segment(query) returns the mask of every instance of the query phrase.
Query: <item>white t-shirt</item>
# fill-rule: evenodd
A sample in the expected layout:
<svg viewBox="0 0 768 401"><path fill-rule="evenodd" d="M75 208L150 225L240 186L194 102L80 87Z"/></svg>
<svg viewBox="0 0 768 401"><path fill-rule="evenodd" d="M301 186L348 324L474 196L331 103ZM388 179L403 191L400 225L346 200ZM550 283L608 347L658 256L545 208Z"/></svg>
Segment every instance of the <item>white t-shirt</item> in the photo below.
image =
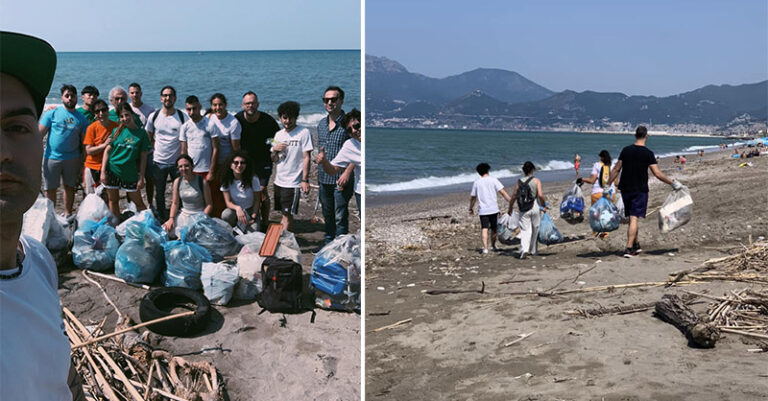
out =
<svg viewBox="0 0 768 401"><path fill-rule="evenodd" d="M146 132L154 132L154 155L153 159L156 163L169 164L173 165L180 154L181 151L179 138L179 134L182 122L179 118L177 109L168 117L160 109L150 114L146 124ZM154 122L152 120L155 113L159 113ZM190 117L184 114L184 122Z"/></svg>
<svg viewBox="0 0 768 401"><path fill-rule="evenodd" d="M471 196L477 197L478 201L478 215L489 215L498 213L499 211L497 199L497 192L503 189L504 187L498 179L494 177L488 176L486 177L482 177L474 182L471 192Z"/></svg>
<svg viewBox="0 0 768 401"><path fill-rule="evenodd" d="M260 184L258 176L254 175L252 179L251 186L250 188L246 188L242 185L242 181L235 179L230 186L221 185L220 191L225 192L229 192L232 202L246 210L253 207L254 203L254 193L260 193Z"/></svg>
<svg viewBox="0 0 768 401"><path fill-rule="evenodd" d="M208 172L211 167L211 160L213 148L211 138L218 137L218 130L214 124L206 117L202 117L196 124L191 118L184 123L180 129L179 140L187 143L187 151L190 157L192 157L194 164L193 171L199 173Z"/></svg>
<svg viewBox="0 0 768 401"><path fill-rule="evenodd" d="M131 104L131 107L133 110L139 117L143 125L146 126L147 119L148 117L155 109L147 104L148 103L142 103L142 106L138 107L136 107Z"/></svg>
<svg viewBox="0 0 768 401"><path fill-rule="evenodd" d="M353 138L350 138L344 142L342 147L336 156L331 162L331 164L337 166L345 168L351 163L355 163L354 174L354 191L359 194L361 194L360 182L361 170L361 143L357 140Z"/></svg>
<svg viewBox="0 0 768 401"><path fill-rule="evenodd" d="M12 279L0 280L0 378L0 400L73 400L68 385L68 376L70 364L70 345L66 335L62 319L62 310L57 290L57 272L55 264L48 250L38 241L26 235L22 235L20 239L25 253L21 276Z"/></svg>
<svg viewBox="0 0 768 401"><path fill-rule="evenodd" d="M601 168L604 164L601 162L594 163L592 168L591 175L595 175L597 178L593 185L592 190L592 194L598 193L602 193L603 189L600 183L600 178ZM610 187L614 194L616 193L616 189L614 184L612 183ZM607 181L610 173L611 168L609 168L607 173L608 177L605 177L603 181Z"/></svg>
<svg viewBox="0 0 768 401"><path fill-rule="evenodd" d="M274 182L274 184L284 188L296 188L301 187L303 159L303 152L312 151L313 146L309 129L299 126L297 126L289 133L282 129L275 134L274 139L280 143L285 143L288 145L284 152L286 157L277 162L275 168L276 172Z"/></svg>
<svg viewBox="0 0 768 401"><path fill-rule="evenodd" d="M229 114L223 119L220 120L215 114L210 114L210 120L215 124L219 131L219 151L216 163L221 165L225 162L227 157L231 154L232 150L231 140L240 140L241 136L242 128L239 122L233 115Z"/></svg>

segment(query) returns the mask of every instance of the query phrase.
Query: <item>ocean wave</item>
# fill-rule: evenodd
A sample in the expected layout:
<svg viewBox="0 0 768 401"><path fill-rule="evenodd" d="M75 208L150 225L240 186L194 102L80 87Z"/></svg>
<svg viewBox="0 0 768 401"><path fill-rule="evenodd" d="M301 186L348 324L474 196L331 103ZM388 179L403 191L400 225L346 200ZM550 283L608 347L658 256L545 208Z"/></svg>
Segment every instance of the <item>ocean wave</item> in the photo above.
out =
<svg viewBox="0 0 768 401"><path fill-rule="evenodd" d="M297 125L308 126L316 126L323 118L327 116L327 113L311 113L313 114L300 115L297 120Z"/></svg>
<svg viewBox="0 0 768 401"><path fill-rule="evenodd" d="M537 164L537 169L541 171L564 170L575 168L573 162L557 160L551 160L545 165L541 166Z"/></svg>
<svg viewBox="0 0 768 401"><path fill-rule="evenodd" d="M386 184L374 184L366 185L366 190L373 192L390 192L412 190L446 186L458 184L473 183L478 177L477 173L463 173L455 176L445 177L437 177L433 176L401 182ZM497 178L507 178L521 175L509 170L499 170L497 171L492 171L490 175Z"/></svg>

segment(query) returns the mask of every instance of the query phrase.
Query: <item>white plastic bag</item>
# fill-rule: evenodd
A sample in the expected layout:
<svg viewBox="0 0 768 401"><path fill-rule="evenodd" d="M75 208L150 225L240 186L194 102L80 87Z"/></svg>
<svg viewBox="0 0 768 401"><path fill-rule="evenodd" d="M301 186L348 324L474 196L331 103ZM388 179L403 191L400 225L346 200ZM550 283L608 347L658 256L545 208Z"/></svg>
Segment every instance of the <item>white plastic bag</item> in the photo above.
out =
<svg viewBox="0 0 768 401"><path fill-rule="evenodd" d="M88 194L84 199L80 205L77 212L77 218L78 226L82 225L85 220L89 220L99 222L104 217L114 218L108 206L100 196L103 190L103 186L100 186L96 189L96 193Z"/></svg>
<svg viewBox="0 0 768 401"><path fill-rule="evenodd" d="M667 233L684 225L690 221L693 210L693 202L688 188L683 186L682 188L669 194L659 211L659 227L662 233Z"/></svg>
<svg viewBox="0 0 768 401"><path fill-rule="evenodd" d="M509 245L512 241L512 240L518 236L520 231L519 226L520 218L520 214L518 210L514 210L512 214L503 214L499 220L497 226L497 237L501 243Z"/></svg>
<svg viewBox="0 0 768 401"><path fill-rule="evenodd" d="M55 214L53 220L52 218L46 242L46 246L52 253L61 252L65 252L69 250L73 242L73 234L74 234L72 225L64 218Z"/></svg>
<svg viewBox="0 0 768 401"><path fill-rule="evenodd" d="M240 279L238 272L237 266L230 263L223 262L219 263L203 263L202 267L201 278L204 293L210 302L217 305L225 305L232 299L235 286Z"/></svg>
<svg viewBox="0 0 768 401"><path fill-rule="evenodd" d="M614 202L619 214L619 219L621 224L627 224L629 221L629 217L625 217L625 209L622 196L621 197L621 193L618 193Z"/></svg>
<svg viewBox="0 0 768 401"><path fill-rule="evenodd" d="M31 208L24 213L23 220L22 233L26 235L30 236L44 244L46 244L51 224L51 222L55 220L55 216L53 202L45 196L40 195Z"/></svg>
<svg viewBox="0 0 768 401"><path fill-rule="evenodd" d="M126 228L129 222L141 222L145 221L147 215L151 215L154 219L154 216L150 209L145 209L138 213L127 219L116 227L117 234L122 238L124 238L126 233Z"/></svg>

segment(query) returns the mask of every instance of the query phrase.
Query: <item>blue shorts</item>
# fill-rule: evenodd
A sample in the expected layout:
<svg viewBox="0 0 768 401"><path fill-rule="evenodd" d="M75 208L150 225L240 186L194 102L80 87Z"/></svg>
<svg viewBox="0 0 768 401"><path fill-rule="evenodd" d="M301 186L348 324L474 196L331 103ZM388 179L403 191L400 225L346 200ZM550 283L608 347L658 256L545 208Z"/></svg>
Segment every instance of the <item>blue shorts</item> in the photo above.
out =
<svg viewBox="0 0 768 401"><path fill-rule="evenodd" d="M624 205L625 213L625 217L629 217L632 216L645 218L646 214L648 198L648 192L622 192L622 198Z"/></svg>

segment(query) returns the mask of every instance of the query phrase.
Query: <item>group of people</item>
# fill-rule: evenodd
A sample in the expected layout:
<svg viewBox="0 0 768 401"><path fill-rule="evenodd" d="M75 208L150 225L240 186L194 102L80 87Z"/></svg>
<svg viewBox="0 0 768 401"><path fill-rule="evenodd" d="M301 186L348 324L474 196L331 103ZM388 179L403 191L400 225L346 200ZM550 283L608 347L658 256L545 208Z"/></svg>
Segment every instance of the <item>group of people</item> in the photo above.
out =
<svg viewBox="0 0 768 401"><path fill-rule="evenodd" d="M607 150L601 150L598 155L599 161L593 164L590 177L578 177L578 166L581 160L580 156L575 157L577 173L576 184L581 185L585 182L592 184L591 195L592 205L602 197L607 197L612 201L616 200L617 190L621 192L625 215L628 219L627 240L623 256L629 258L636 256L642 251L639 240L638 223L640 218L646 218L648 198L648 170L661 181L672 186L675 191L682 189L683 185L679 181L670 179L658 167L657 159L652 151L646 147L648 132L646 127L640 125L635 131L635 142L631 145L624 147L615 163ZM537 238L542 213L546 213L548 209L543 193L541 180L534 177L535 165L527 160L522 166L524 177L518 179L510 195L505 191L502 183L497 178L489 176L490 166L486 163L479 164L476 169L480 177L473 185L470 198L469 211L473 215L475 203L479 204L478 209L481 225L482 254L488 254L489 233L491 247L496 250L497 219L499 212L497 193L509 202L508 213L512 214L516 203L520 212L520 227L521 231L519 257L523 259L530 255L537 255Z"/></svg>
<svg viewBox="0 0 768 401"><path fill-rule="evenodd" d="M290 231L302 192L308 195L311 155L315 148L309 128L296 125L301 106L295 101L284 102L277 109L280 126L274 118L259 109L259 98L253 91L247 91L242 98L242 110L235 114L230 114L226 96L217 92L210 97L207 112L196 95L185 98L183 111L176 108L177 95L174 86L164 86L160 92L161 108L156 110L143 102L141 85L134 82L126 90L118 85L110 90L108 99L112 110L93 85L81 90L82 107L77 108L77 90L67 83L60 88L62 105L46 111L40 120L40 132L47 135L43 165L43 190L54 203L60 183L64 188L64 209L68 218L73 217L74 189L81 176L85 192L90 193L100 186L105 187L105 198L114 216L120 216L120 191L124 192L139 212L149 207L170 234L190 215L201 212L221 218L242 233L257 230L265 231L269 221L270 203L267 188L274 169L274 209L280 213L282 225ZM349 113L343 112L344 92L339 86L329 86L324 92L322 100L328 113L318 124L318 185L325 223L325 243L349 231L348 203L354 193L359 197L361 114L356 108ZM169 212L166 186L170 179L172 187ZM142 189L146 195L146 205L142 196Z"/></svg>

